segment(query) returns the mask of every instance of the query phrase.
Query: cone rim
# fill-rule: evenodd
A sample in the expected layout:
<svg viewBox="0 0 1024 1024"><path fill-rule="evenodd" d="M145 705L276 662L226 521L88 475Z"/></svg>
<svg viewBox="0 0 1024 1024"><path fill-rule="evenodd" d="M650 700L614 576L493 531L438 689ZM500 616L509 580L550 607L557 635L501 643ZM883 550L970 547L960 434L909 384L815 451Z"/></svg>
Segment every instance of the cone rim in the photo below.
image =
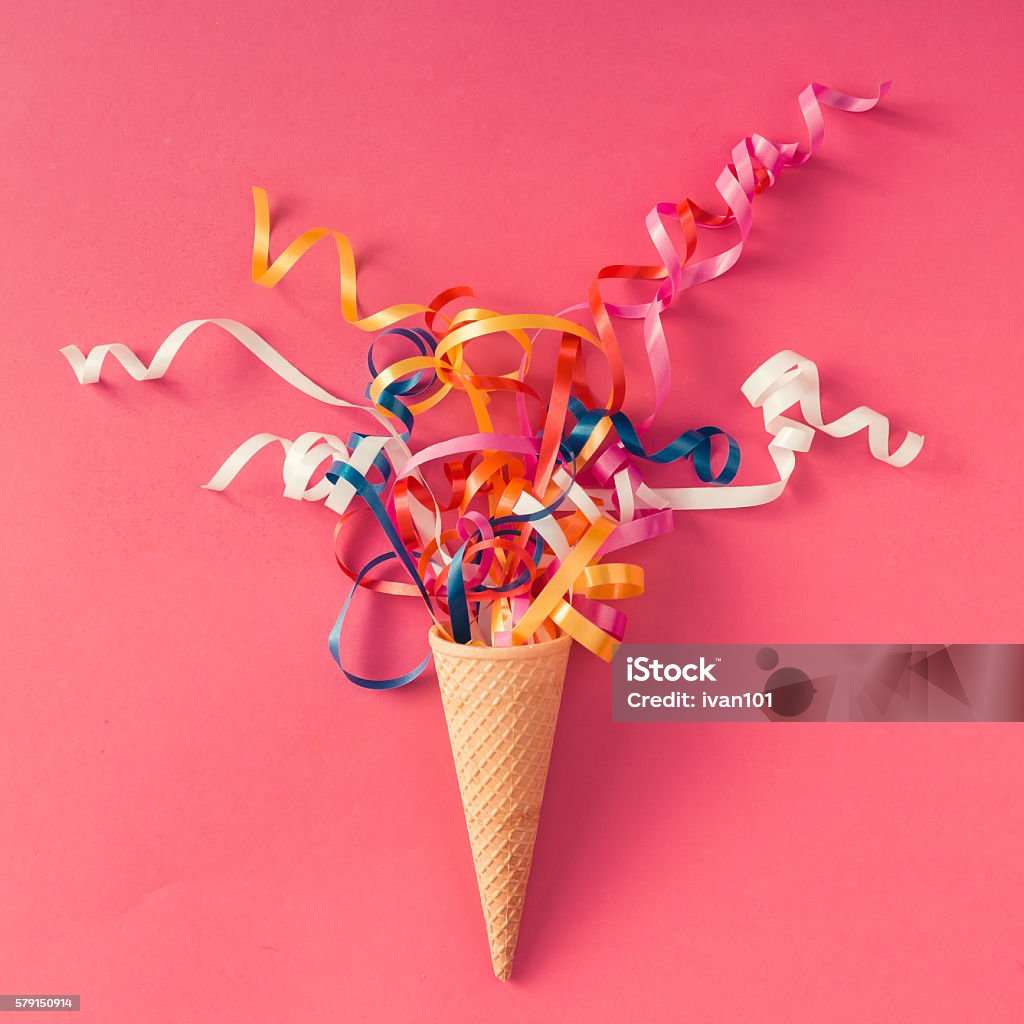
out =
<svg viewBox="0 0 1024 1024"><path fill-rule="evenodd" d="M566 651L571 647L572 639L568 634L562 634L555 638L538 643L507 647L473 646L457 643L444 636L439 625L435 624L430 629L428 635L429 644L434 654L471 660L502 661L525 661L552 657Z"/></svg>

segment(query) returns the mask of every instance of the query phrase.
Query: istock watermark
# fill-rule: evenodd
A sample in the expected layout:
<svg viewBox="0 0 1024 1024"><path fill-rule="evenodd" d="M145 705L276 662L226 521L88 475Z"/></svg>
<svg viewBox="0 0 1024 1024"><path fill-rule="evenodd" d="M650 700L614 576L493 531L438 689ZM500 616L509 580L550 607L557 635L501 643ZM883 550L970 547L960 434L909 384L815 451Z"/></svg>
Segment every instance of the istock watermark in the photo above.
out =
<svg viewBox="0 0 1024 1024"><path fill-rule="evenodd" d="M626 663L628 680L632 682L646 682L650 680L657 682L676 682L683 680L690 682L715 682L714 667L721 660L716 658L714 663L708 662L702 657L698 663L692 662L682 665L675 662L664 662L644 656L627 656Z"/></svg>
<svg viewBox="0 0 1024 1024"><path fill-rule="evenodd" d="M613 718L617 721L887 721L1024 721L1024 644L668 645L622 645L613 660Z"/></svg>

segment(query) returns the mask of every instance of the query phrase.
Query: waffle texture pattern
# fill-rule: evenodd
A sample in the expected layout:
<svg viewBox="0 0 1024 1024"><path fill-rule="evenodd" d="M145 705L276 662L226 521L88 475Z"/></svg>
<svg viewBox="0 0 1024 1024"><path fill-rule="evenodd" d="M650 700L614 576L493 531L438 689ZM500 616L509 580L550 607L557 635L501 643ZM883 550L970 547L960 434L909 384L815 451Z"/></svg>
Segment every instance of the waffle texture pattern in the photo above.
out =
<svg viewBox="0 0 1024 1024"><path fill-rule="evenodd" d="M540 644L507 648L473 647L455 644L443 637L434 627L430 638L467 824L495 975L505 981L511 974L571 642L568 636Z"/></svg>

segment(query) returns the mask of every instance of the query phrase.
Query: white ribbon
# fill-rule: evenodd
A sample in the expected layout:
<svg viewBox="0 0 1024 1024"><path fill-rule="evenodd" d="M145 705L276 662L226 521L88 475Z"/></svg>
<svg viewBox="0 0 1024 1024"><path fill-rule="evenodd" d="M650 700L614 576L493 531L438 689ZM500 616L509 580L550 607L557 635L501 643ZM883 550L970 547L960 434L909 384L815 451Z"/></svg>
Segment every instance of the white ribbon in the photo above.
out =
<svg viewBox="0 0 1024 1024"><path fill-rule="evenodd" d="M867 429L869 450L876 460L901 468L915 459L922 449L924 436L910 431L895 451L889 452L890 426L887 417L863 405L826 424L822 414L819 373L814 362L786 349L765 361L742 385L742 392L753 407L762 409L766 431L772 436L767 448L776 468L778 480L770 484L655 488L640 483L633 497L625 470L614 477L623 523L634 517L636 507L681 510L755 507L775 500L783 493L796 466L796 452L808 452L816 430L841 439ZM335 435L306 432L293 441L268 433L253 435L233 452L204 487L219 491L225 489L254 456L268 446L280 444L285 454L283 465L284 496L295 500L322 501L335 512L344 513L355 492L344 480L310 482L326 460L346 462L365 475L383 450L398 473L413 455L391 421L374 407L353 403L331 394L302 373L250 328L230 319L191 320L177 328L162 342L148 367L125 344L97 345L86 355L74 344L61 349L82 384L98 382L108 353L137 381L158 379L166 373L185 340L206 323L215 325L234 337L283 380L301 392L325 404L367 412L386 430L386 436L365 436L351 451ZM595 501L608 508L612 490L585 490L560 467L551 479L560 487L569 487L568 499L593 522L602 514ZM438 512L411 500L410 508L419 529L432 520L428 533L440 538L441 526ZM543 520L534 525L558 556L567 544L556 524ZM520 512L535 512L544 506L523 494L514 508ZM786 415L798 406L803 423Z"/></svg>
<svg viewBox="0 0 1024 1024"><path fill-rule="evenodd" d="M894 452L889 452L890 425L887 417L863 405L827 424L821 413L820 381L816 364L788 349L774 355L757 368L744 383L741 390L751 404L762 409L766 431L773 436L767 448L779 475L778 482L760 485L716 486L653 489L642 483L637 490L637 498L651 508L670 508L676 510L737 508L760 506L775 500L783 493L796 464L795 452L808 452L816 429L838 438L847 437L867 428L870 453L881 462L897 467L906 466L921 452L924 436L910 431ZM804 424L783 415L798 405Z"/></svg>

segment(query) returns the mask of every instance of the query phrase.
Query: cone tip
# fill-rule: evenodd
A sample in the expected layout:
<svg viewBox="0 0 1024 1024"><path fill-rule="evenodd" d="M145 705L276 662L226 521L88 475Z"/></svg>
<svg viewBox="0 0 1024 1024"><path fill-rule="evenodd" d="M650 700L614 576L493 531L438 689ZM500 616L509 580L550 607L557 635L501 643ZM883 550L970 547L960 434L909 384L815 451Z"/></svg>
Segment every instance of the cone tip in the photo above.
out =
<svg viewBox="0 0 1024 1024"><path fill-rule="evenodd" d="M507 981L511 978L513 961L511 955L504 953L492 955L492 964L496 978L501 981Z"/></svg>

